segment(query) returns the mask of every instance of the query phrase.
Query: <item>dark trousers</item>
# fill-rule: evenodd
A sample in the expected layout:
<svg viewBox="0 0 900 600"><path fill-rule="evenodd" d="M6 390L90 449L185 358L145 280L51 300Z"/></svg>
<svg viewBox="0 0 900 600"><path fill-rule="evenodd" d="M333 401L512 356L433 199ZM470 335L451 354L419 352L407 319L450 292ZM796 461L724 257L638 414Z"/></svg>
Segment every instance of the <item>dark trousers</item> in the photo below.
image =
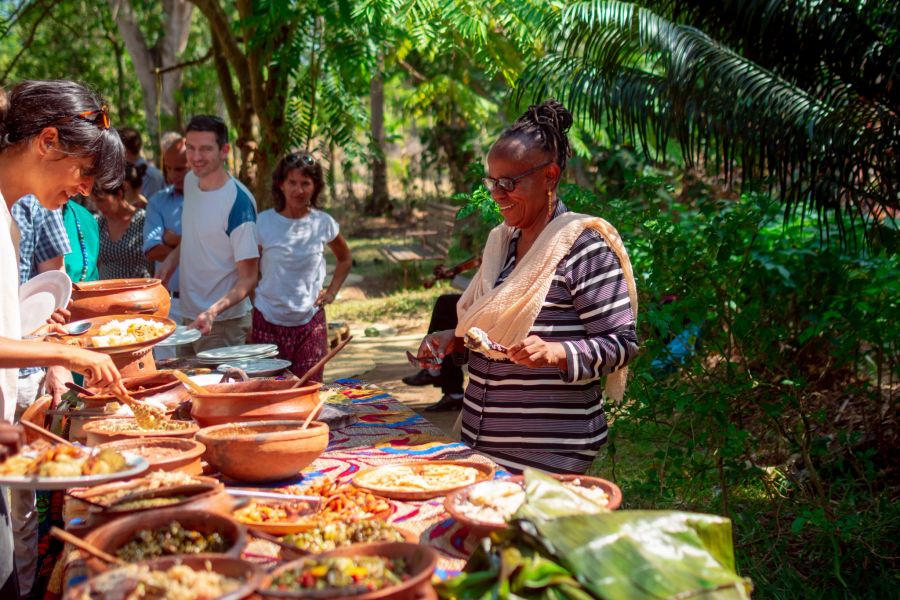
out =
<svg viewBox="0 0 900 600"><path fill-rule="evenodd" d="M456 305L461 296L460 294L445 294L438 298L433 308L428 333L449 329L455 329L458 322ZM458 365L448 356L443 361L441 365L441 389L443 394L462 394L464 377L462 368Z"/></svg>

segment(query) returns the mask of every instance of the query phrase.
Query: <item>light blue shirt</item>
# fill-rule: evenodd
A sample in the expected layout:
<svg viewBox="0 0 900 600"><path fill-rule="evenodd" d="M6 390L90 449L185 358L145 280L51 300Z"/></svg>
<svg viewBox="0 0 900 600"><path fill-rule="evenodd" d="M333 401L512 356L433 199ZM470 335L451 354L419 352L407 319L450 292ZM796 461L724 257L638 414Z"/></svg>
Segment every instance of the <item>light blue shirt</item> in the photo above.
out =
<svg viewBox="0 0 900 600"><path fill-rule="evenodd" d="M183 195L175 190L174 186L167 186L149 198L147 207L143 232L143 250L145 254L155 246L163 244L163 235L167 229L179 235L182 233L182 215L184 200ZM179 274L177 269L168 283L168 288L173 292L179 291ZM158 267L160 263L156 263L154 268Z"/></svg>

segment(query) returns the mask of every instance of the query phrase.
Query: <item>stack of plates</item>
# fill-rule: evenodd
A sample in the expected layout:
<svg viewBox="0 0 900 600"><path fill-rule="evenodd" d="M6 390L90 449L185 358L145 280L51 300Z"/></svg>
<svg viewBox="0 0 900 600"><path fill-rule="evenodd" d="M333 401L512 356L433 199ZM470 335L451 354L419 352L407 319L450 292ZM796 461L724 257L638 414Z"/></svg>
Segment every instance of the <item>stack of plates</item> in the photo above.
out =
<svg viewBox="0 0 900 600"><path fill-rule="evenodd" d="M219 366L218 370L221 372L228 368L233 367L239 368L251 376L258 376L276 374L291 365L290 361L275 358L278 353L277 346L273 344L249 344L245 345L218 348L197 353L197 361L203 364Z"/></svg>
<svg viewBox="0 0 900 600"><path fill-rule="evenodd" d="M278 350L276 344L247 344L245 345L223 347L199 352L196 356L197 361L203 364L212 365L218 365L229 361L233 361L245 359L259 359L277 356Z"/></svg>

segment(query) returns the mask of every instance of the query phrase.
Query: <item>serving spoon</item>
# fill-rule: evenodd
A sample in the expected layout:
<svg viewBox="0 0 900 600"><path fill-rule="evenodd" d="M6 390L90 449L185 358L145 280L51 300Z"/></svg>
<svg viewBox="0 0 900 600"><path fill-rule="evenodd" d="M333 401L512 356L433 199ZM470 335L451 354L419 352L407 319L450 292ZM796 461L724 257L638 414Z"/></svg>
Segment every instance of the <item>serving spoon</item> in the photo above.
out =
<svg viewBox="0 0 900 600"><path fill-rule="evenodd" d="M125 566L127 563L118 558L107 553L86 541L58 527L54 526L50 529L50 534L58 539L71 545L108 564L119 566Z"/></svg>
<svg viewBox="0 0 900 600"><path fill-rule="evenodd" d="M28 336L24 336L23 339L32 339L52 337L57 337L78 336L88 331L92 326L91 322L84 322L62 327L66 332L53 331L39 334L33 334Z"/></svg>

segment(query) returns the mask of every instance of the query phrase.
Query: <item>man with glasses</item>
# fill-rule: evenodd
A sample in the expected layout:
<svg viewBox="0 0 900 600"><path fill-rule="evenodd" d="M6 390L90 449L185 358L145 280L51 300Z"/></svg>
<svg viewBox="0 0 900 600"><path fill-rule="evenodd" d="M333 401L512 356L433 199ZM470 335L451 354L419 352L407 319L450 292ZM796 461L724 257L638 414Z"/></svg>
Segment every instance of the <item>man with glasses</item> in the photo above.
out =
<svg viewBox="0 0 900 600"><path fill-rule="evenodd" d="M229 149L226 124L216 116L199 115L192 118L186 129L185 144L187 163L191 170L184 178L184 200L181 225L182 229L180 244L170 251L158 272L161 278L169 280L177 266L179 273L178 286L183 323L201 331L202 337L192 346L195 353L206 349L244 344L251 325L251 306L248 296L256 285L259 271L259 257L255 199L246 187L229 174L224 165Z"/></svg>

